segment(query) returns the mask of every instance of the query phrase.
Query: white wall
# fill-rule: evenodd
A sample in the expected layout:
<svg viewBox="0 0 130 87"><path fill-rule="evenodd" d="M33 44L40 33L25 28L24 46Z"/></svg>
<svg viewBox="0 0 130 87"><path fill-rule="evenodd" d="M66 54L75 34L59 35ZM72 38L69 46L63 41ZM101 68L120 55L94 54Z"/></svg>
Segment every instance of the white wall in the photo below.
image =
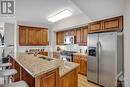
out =
<svg viewBox="0 0 130 87"><path fill-rule="evenodd" d="M125 87L130 87L130 0L126 0L125 5L124 20L124 62L125 76Z"/></svg>

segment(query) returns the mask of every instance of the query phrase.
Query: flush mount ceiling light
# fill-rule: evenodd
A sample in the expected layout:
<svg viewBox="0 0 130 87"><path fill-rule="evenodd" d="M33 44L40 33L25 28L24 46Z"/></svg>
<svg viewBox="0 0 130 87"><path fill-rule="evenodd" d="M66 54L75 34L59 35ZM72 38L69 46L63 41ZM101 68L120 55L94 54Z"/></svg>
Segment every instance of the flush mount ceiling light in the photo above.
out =
<svg viewBox="0 0 130 87"><path fill-rule="evenodd" d="M55 22L68 17L72 15L72 12L68 11L70 10L65 10L63 11L62 11L55 15L49 18L48 17L48 21L53 22Z"/></svg>

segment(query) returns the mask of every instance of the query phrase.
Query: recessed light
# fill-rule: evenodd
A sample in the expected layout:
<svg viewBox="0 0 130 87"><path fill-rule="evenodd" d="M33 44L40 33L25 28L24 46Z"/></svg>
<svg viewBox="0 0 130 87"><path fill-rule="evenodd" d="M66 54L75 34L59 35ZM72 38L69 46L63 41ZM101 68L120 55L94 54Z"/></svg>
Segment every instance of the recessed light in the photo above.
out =
<svg viewBox="0 0 130 87"><path fill-rule="evenodd" d="M49 18L48 17L48 21L53 22L55 22L68 17L72 15L72 12L68 11L70 10L65 10L63 11L62 11L55 15Z"/></svg>

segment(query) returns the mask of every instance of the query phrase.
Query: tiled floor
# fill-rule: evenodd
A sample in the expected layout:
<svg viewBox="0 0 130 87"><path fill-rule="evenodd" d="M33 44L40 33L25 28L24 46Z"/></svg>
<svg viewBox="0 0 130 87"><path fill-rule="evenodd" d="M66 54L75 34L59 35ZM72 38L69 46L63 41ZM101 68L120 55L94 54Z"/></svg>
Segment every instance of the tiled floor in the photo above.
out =
<svg viewBox="0 0 130 87"><path fill-rule="evenodd" d="M79 74L78 77L78 87L101 87L99 86L94 84L87 81L87 77Z"/></svg>

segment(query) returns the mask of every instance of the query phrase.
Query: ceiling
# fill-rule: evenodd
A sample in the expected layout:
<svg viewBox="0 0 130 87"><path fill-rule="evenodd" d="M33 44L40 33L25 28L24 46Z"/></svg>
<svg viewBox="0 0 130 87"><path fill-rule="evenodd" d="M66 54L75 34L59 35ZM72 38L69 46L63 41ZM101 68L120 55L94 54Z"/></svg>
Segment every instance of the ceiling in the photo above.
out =
<svg viewBox="0 0 130 87"><path fill-rule="evenodd" d="M65 9L69 9L71 12L72 10L73 16L83 13L82 12L76 5L71 2L73 1L67 0L16 0L16 19L17 19L19 23L25 23L29 24L27 23L36 24L42 24L46 25L53 24L47 20L47 18L58 12L59 12Z"/></svg>
<svg viewBox="0 0 130 87"><path fill-rule="evenodd" d="M88 17L92 20L99 20L104 18L108 18L116 16L123 15L123 12L124 8L123 10L124 6L124 0L70 0L74 2L72 3L75 3L77 7L78 6L87 16L90 16Z"/></svg>
<svg viewBox="0 0 130 87"><path fill-rule="evenodd" d="M47 22L47 18L58 12L63 11L61 10L67 9L71 10L73 14L71 17L81 14L85 14L87 16L92 20L97 20L105 18L108 18L114 16L122 15L123 13L123 0L15 0L16 2L16 18L19 23L23 23L28 24L28 23L32 24L47 25L51 25L52 23L48 21Z"/></svg>

